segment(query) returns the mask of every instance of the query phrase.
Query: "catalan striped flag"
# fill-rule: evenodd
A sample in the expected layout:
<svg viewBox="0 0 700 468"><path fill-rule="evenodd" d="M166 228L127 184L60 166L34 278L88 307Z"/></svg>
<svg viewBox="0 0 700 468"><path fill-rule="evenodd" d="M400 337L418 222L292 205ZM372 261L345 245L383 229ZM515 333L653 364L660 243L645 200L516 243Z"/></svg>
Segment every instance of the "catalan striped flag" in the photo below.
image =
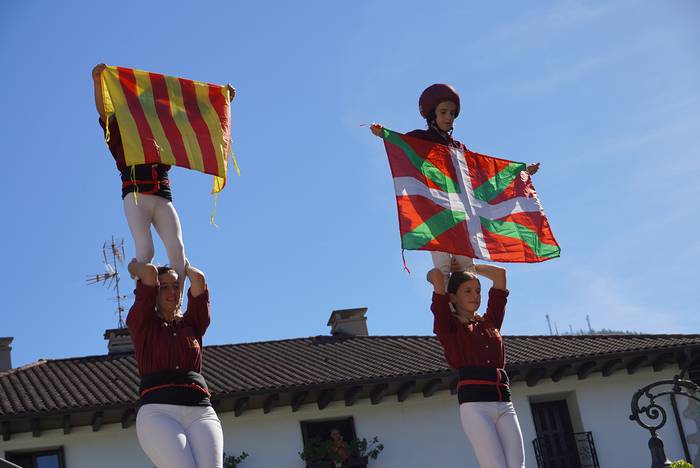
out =
<svg viewBox="0 0 700 468"><path fill-rule="evenodd" d="M487 260L502 262L539 262L559 257L560 251L524 163L509 161L426 141L384 129L383 136L394 181L402 246L404 249L442 251Z"/></svg>
<svg viewBox="0 0 700 468"><path fill-rule="evenodd" d="M230 128L230 109L231 93L228 87L122 67L107 66L101 74L101 81L106 118L116 118L121 134L127 166L158 163L178 166L214 175L213 194L221 191L225 187L231 139Z"/></svg>

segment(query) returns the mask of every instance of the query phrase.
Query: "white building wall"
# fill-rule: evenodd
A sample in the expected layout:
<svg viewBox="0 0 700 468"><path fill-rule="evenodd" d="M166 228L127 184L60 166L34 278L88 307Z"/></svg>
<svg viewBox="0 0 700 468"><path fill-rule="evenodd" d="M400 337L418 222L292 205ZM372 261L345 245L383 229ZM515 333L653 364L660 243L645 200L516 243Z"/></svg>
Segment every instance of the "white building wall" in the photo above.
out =
<svg viewBox="0 0 700 468"><path fill-rule="evenodd" d="M371 405L368 400L359 401L353 407L345 407L343 402L334 402L321 412L314 404L304 405L298 412L292 413L290 407L276 408L266 415L260 409L248 411L238 418L231 412L221 414L227 453L236 454L245 451L251 456L242 464L242 468L303 468L303 463L297 454L302 448L300 421L338 418L353 416L358 436L369 439L376 435L386 447L378 460L369 464L374 468L477 467L471 448L461 430L456 397L445 391L426 399L419 393L411 395L405 402L398 403L395 396L387 397L380 405ZM623 370L605 378L595 373L583 381L570 376L556 383L544 378L536 387L527 387L523 382L513 385L514 402L522 427L528 468L536 466L532 442L535 432L529 405L531 399L568 397L575 431L592 431L601 468L646 467L651 463L647 444L650 434L628 419L632 394L639 388L653 381L674 376L675 368L656 373L643 368L631 377ZM148 468L152 466L139 447L134 427L124 430L118 424L105 426L97 433L89 427L74 428L70 435L63 435L62 430L46 431L38 438L33 438L30 433L14 435L10 441L0 443L0 451L35 449L64 446L67 468ZM667 455L673 460L684 458L670 404L666 404L669 420L660 434L665 443ZM681 415L688 404L680 403Z"/></svg>

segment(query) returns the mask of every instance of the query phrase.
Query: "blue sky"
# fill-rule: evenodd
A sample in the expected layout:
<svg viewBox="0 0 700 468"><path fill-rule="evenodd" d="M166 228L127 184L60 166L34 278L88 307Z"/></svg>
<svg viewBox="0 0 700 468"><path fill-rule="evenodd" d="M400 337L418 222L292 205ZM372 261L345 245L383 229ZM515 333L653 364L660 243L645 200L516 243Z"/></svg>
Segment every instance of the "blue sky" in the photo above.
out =
<svg viewBox="0 0 700 468"><path fill-rule="evenodd" d="M98 127L90 76L92 66L101 62L235 86L239 91L232 108L232 135L243 176L233 179L218 200L217 229L209 225L211 177L178 168L171 170L175 205L182 221L188 258L206 272L211 291L213 322L204 344L259 341L329 333L325 324L332 309L367 307L371 335L431 334L430 289L424 278L431 261L426 252L406 252L412 275L403 272L393 189L383 144L360 125L377 121L402 133L422 126L416 101L423 88L434 82L451 82L460 92L463 106L453 134L473 150L518 161L542 163L534 181L562 251L562 258L535 265L508 265L510 298L503 334L546 334L548 313L560 331L584 328L589 314L593 327L664 333L695 333L700 325L696 299L700 245L698 213L700 162L700 4L694 1L640 2L623 0L527 2L373 1L351 2L120 2L116 4L9 0L0 3L0 134L5 172L1 238L3 264L0 336L14 336L13 365L23 365L34 360L105 353L104 330L117 324L110 291L83 283L87 274L101 271L101 244L113 235L126 239L128 257L134 251L122 210L118 175ZM155 260L167 262L159 244Z"/></svg>

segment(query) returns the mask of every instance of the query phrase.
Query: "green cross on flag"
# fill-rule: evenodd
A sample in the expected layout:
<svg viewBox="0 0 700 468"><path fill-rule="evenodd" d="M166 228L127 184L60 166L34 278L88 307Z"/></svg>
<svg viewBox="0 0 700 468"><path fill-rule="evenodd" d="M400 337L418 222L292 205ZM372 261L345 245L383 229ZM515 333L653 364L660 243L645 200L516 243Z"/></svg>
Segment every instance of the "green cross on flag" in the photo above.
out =
<svg viewBox="0 0 700 468"><path fill-rule="evenodd" d="M383 137L393 177L398 210L402 248L410 250L428 250L448 252L480 259L501 262L540 262L560 256L560 249L552 233L525 164L492 157L415 138L384 129Z"/></svg>

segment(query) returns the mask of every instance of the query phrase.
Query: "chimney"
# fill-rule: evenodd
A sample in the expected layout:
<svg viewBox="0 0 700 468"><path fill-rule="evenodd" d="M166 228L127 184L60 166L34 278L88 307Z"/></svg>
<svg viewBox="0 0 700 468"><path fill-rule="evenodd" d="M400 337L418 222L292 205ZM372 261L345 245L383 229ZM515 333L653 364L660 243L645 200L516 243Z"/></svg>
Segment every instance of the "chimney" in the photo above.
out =
<svg viewBox="0 0 700 468"><path fill-rule="evenodd" d="M12 369L11 358L11 353L12 347L10 346L14 338L12 337L0 337L0 372L7 371Z"/></svg>
<svg viewBox="0 0 700 468"><path fill-rule="evenodd" d="M358 336L368 336L367 320L365 316L368 308L356 308L352 309L336 310L332 312L328 321L327 325L331 327L331 335Z"/></svg>
<svg viewBox="0 0 700 468"><path fill-rule="evenodd" d="M115 329L107 329L104 334L104 339L108 340L108 355L132 352L134 351L132 340L127 328L117 328Z"/></svg>

